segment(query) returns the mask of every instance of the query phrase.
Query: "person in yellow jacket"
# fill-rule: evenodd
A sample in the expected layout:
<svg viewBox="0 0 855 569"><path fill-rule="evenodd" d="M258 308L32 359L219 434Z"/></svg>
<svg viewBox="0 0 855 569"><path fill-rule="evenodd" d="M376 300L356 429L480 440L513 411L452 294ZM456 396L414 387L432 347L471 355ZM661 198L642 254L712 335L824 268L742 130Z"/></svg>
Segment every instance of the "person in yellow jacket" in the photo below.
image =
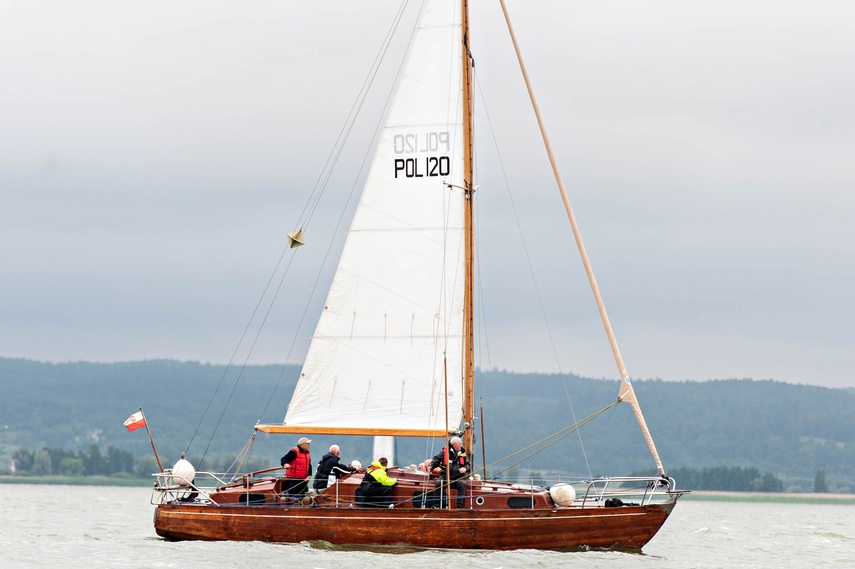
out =
<svg viewBox="0 0 855 569"><path fill-rule="evenodd" d="M361 505L366 507L379 506L383 507L392 505L392 498L393 487L397 482L396 478L389 477L386 471L388 461L384 456L375 461L366 469L364 477L359 489L362 497Z"/></svg>

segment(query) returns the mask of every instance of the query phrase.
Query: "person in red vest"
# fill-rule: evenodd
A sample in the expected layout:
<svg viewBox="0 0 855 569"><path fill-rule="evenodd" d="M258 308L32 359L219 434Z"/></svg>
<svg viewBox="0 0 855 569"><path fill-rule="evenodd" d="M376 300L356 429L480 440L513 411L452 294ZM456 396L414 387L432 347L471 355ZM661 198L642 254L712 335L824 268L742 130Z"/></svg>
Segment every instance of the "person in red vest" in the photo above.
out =
<svg viewBox="0 0 855 569"><path fill-rule="evenodd" d="M280 463L285 470L285 480L282 486L282 493L293 496L298 495L305 494L312 474L312 469L310 449L311 440L302 436L299 440L296 446L292 448L281 458Z"/></svg>

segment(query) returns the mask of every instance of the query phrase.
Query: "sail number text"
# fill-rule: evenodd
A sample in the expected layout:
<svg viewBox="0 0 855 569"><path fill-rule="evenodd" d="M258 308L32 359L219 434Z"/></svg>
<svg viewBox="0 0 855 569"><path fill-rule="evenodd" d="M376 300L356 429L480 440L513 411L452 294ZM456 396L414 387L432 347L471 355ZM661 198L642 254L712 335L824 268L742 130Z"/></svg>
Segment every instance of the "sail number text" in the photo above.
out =
<svg viewBox="0 0 855 569"><path fill-rule="evenodd" d="M418 157L400 157L394 159L394 175L396 179L400 177L412 178L450 176L450 158L446 155L433 155ZM435 153L448 152L450 148L450 136L448 131L433 131L435 132L398 134L393 137L393 148L396 155L420 153Z"/></svg>
<svg viewBox="0 0 855 569"><path fill-rule="evenodd" d="M402 176L409 178L448 176L450 173L450 160L448 156L430 156L424 158L424 162L417 158L395 159L394 163L395 178Z"/></svg>

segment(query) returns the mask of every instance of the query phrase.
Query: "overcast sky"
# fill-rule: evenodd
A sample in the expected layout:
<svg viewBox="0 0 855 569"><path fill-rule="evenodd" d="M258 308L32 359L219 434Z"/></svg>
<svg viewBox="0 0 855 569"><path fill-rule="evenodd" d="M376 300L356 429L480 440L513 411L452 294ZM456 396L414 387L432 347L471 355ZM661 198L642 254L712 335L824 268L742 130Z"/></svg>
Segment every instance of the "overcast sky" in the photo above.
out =
<svg viewBox="0 0 855 569"><path fill-rule="evenodd" d="M229 361L364 79L400 1L329 2L81 3L0 1L0 356L55 361L118 361L165 358L221 363ZM634 378L678 379L750 378L855 388L855 4L845 1L599 2L507 0L576 214L629 371ZM482 335L479 365L523 371L562 371L597 377L618 376L546 161L496 1L473 1L473 50L477 73L479 265L489 344ZM369 102L331 181L293 269L296 281L283 287L249 363L299 361L324 296L324 273L292 352L291 344L322 257L376 125L381 103ZM518 264L524 238L553 337L549 339L526 263ZM382 73L369 100L381 101L391 79Z"/></svg>

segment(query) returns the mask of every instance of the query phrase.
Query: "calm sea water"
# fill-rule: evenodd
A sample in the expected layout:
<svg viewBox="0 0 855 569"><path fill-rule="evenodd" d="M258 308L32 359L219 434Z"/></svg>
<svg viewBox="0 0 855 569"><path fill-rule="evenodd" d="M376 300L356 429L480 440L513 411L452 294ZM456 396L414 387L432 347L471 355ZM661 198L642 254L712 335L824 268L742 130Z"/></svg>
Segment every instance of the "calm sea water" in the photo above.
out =
<svg viewBox="0 0 855 569"><path fill-rule="evenodd" d="M267 568L271 567L375 569L379 566L401 568L449 567L486 568L530 567L686 569L691 568L772 568L855 567L855 506L682 501L660 532L642 553L600 552L561 553L532 551L480 552L420 551L402 554L331 550L299 544L168 542L157 537L152 526L153 506L149 505L149 489L142 488L57 486L41 485L0 485L0 566L4 569L60 567L66 569L115 568Z"/></svg>

